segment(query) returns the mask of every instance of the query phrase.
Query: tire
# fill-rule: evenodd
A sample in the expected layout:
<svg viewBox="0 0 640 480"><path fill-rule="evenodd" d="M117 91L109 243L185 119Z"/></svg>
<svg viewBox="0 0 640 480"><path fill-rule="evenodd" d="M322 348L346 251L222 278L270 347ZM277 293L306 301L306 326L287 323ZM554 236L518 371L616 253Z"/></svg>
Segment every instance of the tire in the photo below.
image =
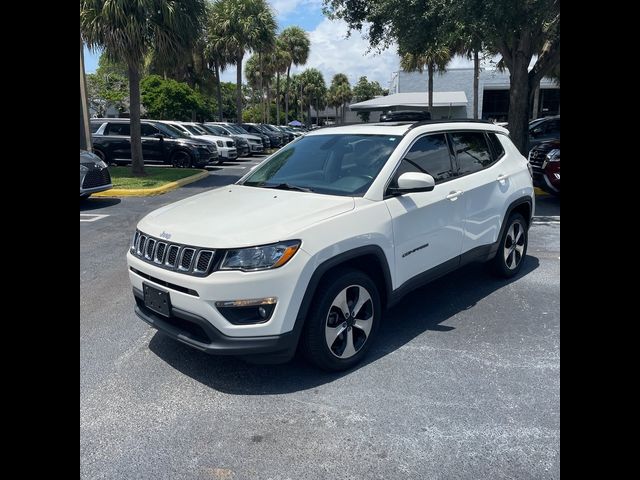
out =
<svg viewBox="0 0 640 480"><path fill-rule="evenodd" d="M381 317L381 302L377 286L370 277L358 270L340 268L323 279L317 290L303 329L300 346L304 355L311 363L324 370L339 371L348 369L359 363L365 356L375 336ZM346 312L337 305L344 305L348 308ZM360 299L365 301L358 305Z"/></svg>
<svg viewBox="0 0 640 480"><path fill-rule="evenodd" d="M505 278L510 278L517 274L521 268L526 254L528 243L528 233L527 222L521 214L517 213L512 213L508 218L506 227L502 236L497 253L493 260L493 270L496 275Z"/></svg>
<svg viewBox="0 0 640 480"><path fill-rule="evenodd" d="M176 150L171 156L171 165L175 168L192 168L193 164L193 160L191 154L183 150Z"/></svg>
<svg viewBox="0 0 640 480"><path fill-rule="evenodd" d="M220 156L217 162L217 165L223 165L224 163L224 159L221 157Z"/></svg>

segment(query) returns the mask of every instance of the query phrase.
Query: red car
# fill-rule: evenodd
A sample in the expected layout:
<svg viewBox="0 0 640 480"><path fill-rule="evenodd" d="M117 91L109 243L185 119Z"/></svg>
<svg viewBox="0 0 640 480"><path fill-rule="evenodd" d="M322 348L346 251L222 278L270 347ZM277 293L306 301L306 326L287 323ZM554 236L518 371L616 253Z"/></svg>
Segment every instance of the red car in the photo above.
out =
<svg viewBox="0 0 640 480"><path fill-rule="evenodd" d="M529 162L532 169L533 181L534 185L541 188L545 191L554 195L560 195L560 140L554 140L540 143L532 149L529 154Z"/></svg>

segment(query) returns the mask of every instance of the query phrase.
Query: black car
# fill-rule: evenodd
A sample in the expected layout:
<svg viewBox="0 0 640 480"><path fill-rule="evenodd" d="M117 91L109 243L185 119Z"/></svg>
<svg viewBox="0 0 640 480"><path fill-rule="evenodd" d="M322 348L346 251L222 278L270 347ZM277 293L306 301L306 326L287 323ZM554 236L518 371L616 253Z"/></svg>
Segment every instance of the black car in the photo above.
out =
<svg viewBox="0 0 640 480"><path fill-rule="evenodd" d="M210 124L206 124L200 123L199 126L205 130L213 135L222 136L226 136L231 138L235 141L236 145L237 153L239 157L243 157L250 154L250 147L248 141L244 138L238 135L229 134L226 130L216 125Z"/></svg>
<svg viewBox="0 0 640 480"><path fill-rule="evenodd" d="M379 121L382 122L410 121L418 121L431 120L431 113L422 111L392 111L381 114Z"/></svg>
<svg viewBox="0 0 640 480"><path fill-rule="evenodd" d="M286 144L293 140L294 138L293 134L290 133L277 126L270 124L262 124L265 128L269 129L275 133L280 133L282 136L283 140L283 144Z"/></svg>
<svg viewBox="0 0 640 480"><path fill-rule="evenodd" d="M560 139L560 115L556 116L551 116L533 120L529 124L529 150L540 144L547 141Z"/></svg>
<svg viewBox="0 0 640 480"><path fill-rule="evenodd" d="M267 128L262 124L252 123L244 123L240 125L250 133L256 134L260 133L267 136L269 140L271 148L277 148L283 146L283 137L282 133L278 133L271 130Z"/></svg>
<svg viewBox="0 0 640 480"><path fill-rule="evenodd" d="M169 164L175 167L195 167L200 168L217 160L218 152L214 143L205 140L189 138L177 129L156 120L141 120L141 130L142 150L144 162ZM130 124L130 119L91 119L93 152L108 164L113 163L120 165L130 163L131 159Z"/></svg>
<svg viewBox="0 0 640 480"><path fill-rule="evenodd" d="M240 128L246 132L246 133L254 135L260 137L262 140L264 149L268 149L271 148L271 144L270 137L266 134L254 124L234 124L234 126Z"/></svg>

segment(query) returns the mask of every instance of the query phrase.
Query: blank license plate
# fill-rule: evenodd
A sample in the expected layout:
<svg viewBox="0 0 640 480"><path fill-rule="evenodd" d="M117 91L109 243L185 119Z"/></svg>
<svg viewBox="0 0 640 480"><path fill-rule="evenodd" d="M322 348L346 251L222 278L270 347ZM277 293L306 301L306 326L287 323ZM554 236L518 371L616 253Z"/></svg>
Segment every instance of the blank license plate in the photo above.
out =
<svg viewBox="0 0 640 480"><path fill-rule="evenodd" d="M157 313L169 318L171 309L169 292L162 291L147 284L143 284L144 303L146 307Z"/></svg>

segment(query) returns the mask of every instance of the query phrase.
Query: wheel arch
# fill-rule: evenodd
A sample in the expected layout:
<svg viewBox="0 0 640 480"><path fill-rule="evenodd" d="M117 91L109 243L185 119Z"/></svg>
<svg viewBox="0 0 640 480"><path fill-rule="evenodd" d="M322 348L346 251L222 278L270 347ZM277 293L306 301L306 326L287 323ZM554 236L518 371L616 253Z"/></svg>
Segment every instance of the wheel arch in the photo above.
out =
<svg viewBox="0 0 640 480"><path fill-rule="evenodd" d="M352 268L362 271L372 279L378 288L381 298L381 302L384 309L390 297L392 286L392 280L388 262L382 248L376 245L369 245L355 248L339 254L321 263L314 271L309 281L297 315L294 329L300 334L318 287L325 277L338 268Z"/></svg>

